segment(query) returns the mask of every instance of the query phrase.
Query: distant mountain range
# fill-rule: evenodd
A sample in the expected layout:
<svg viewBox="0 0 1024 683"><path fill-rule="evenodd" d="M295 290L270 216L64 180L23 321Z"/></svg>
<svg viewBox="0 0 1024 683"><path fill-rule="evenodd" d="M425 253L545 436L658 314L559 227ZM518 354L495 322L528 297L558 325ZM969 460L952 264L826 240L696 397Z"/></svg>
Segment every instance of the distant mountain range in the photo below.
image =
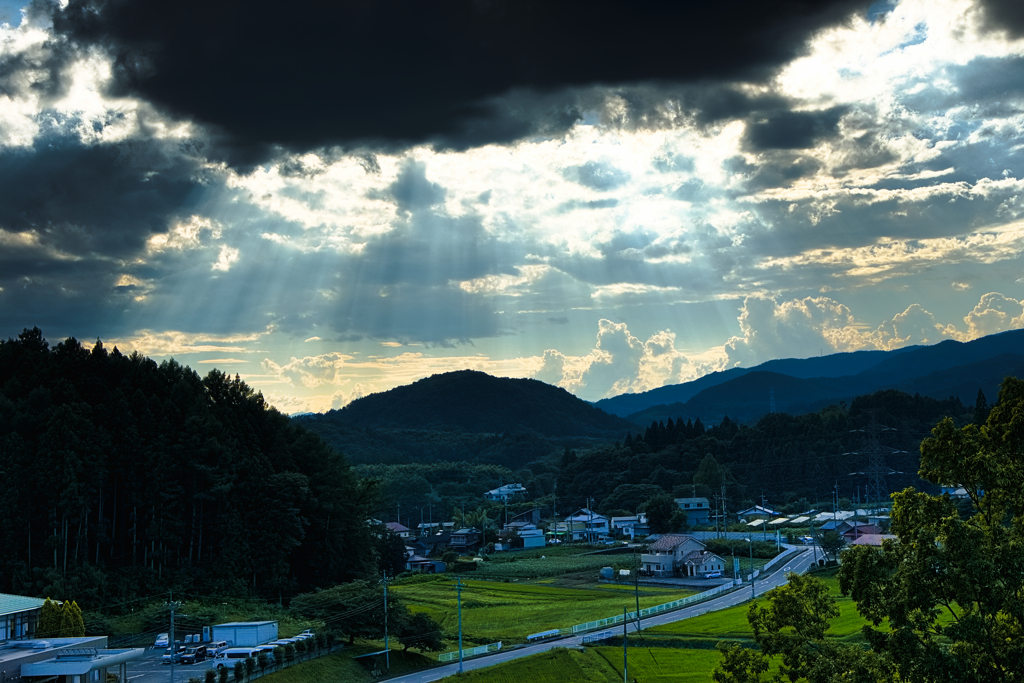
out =
<svg viewBox="0 0 1024 683"><path fill-rule="evenodd" d="M948 340L932 346L914 346L892 351L863 351L800 359L773 360L751 368L736 368L707 375L691 382L668 386L637 394L626 394L596 402L595 406L645 427L655 420L671 418L701 419L707 424L717 423L725 415L742 422L753 422L771 411L773 398L775 411L796 414L814 411L833 403L885 389L894 389L940 399L956 396L966 405L973 405L979 389L983 390L990 404L995 402L1000 384L1006 375L1022 376L1024 372L1024 330L1013 330L964 343Z"/></svg>

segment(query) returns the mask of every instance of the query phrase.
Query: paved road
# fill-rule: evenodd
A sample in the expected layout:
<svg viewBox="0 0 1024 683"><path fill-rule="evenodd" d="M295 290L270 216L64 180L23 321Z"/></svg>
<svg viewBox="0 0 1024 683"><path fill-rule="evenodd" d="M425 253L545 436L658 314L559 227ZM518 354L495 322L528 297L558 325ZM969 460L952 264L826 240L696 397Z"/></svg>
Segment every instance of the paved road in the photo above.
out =
<svg viewBox="0 0 1024 683"><path fill-rule="evenodd" d="M640 628L648 628L678 621L700 615L708 611L716 611L740 604L751 598L751 588L749 584L738 590L680 610L643 619ZM573 636L464 661L463 669L467 671L486 667L543 652L558 647L576 647L581 645L581 636ZM813 562L813 555L810 549L796 554L784 562L771 573L758 579L755 585L756 595L760 595L769 590L786 583L786 576L789 572L804 573ZM459 664L455 663L428 670L389 679L389 683L429 683L459 672ZM626 628L634 633L637 629L634 622Z"/></svg>
<svg viewBox="0 0 1024 683"><path fill-rule="evenodd" d="M170 683L171 665L163 665L161 659L166 649L162 648L157 649L149 648L141 659L128 664L128 683ZM212 661L208 660L190 665L177 665L173 666L175 683L187 683L189 678L194 677L204 679L205 671L211 667Z"/></svg>

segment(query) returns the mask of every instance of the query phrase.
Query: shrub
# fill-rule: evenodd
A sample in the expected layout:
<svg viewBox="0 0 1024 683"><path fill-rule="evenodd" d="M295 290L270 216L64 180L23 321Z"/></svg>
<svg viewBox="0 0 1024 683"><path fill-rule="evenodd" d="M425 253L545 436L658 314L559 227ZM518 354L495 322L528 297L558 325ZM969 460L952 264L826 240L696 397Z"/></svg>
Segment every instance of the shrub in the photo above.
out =
<svg viewBox="0 0 1024 683"><path fill-rule="evenodd" d="M202 683L202 681L197 677L191 677L188 679L188 683Z"/></svg>
<svg viewBox="0 0 1024 683"><path fill-rule="evenodd" d="M280 665L284 662L285 658L285 651L283 646L277 645L274 649L273 653L276 664Z"/></svg>
<svg viewBox="0 0 1024 683"><path fill-rule="evenodd" d="M257 655L256 662L259 667L261 671L265 671L269 665L270 661L268 656L265 651L260 651Z"/></svg>
<svg viewBox="0 0 1024 683"><path fill-rule="evenodd" d="M228 683L229 673L227 667L222 667L217 670L218 683Z"/></svg>
<svg viewBox="0 0 1024 683"><path fill-rule="evenodd" d="M256 663L255 659L251 657L247 657L244 661L245 669L247 675L251 676L254 671L256 667Z"/></svg>
<svg viewBox="0 0 1024 683"><path fill-rule="evenodd" d="M236 683L242 683L245 678L245 665L243 661L236 661L233 668L234 674L234 679Z"/></svg>
<svg viewBox="0 0 1024 683"><path fill-rule="evenodd" d="M210 668L205 673L205 683L216 683L217 675L217 670Z"/></svg>
<svg viewBox="0 0 1024 683"><path fill-rule="evenodd" d="M294 644L290 643L285 645L285 658L288 663L294 661L296 654L296 649Z"/></svg>

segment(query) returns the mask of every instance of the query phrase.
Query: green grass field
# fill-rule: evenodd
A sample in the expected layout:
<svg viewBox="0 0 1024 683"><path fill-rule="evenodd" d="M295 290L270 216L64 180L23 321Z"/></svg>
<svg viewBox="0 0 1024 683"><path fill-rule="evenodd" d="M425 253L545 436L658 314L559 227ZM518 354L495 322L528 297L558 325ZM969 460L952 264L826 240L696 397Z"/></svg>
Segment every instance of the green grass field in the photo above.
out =
<svg viewBox="0 0 1024 683"><path fill-rule="evenodd" d="M752 639L752 632L746 617L749 606L749 602L735 607L653 628L647 631L652 637L667 637L698 640L709 639ZM861 629L868 623L858 612L851 598L842 596L839 591L838 581L834 571L817 575L829 588L829 592L835 599L841 613L839 617L831 620L827 636L847 641L862 641ZM764 600L759 598L758 603L763 604Z"/></svg>
<svg viewBox="0 0 1024 683"><path fill-rule="evenodd" d="M543 683L620 683L623 679L623 653L620 647L600 647L581 650L558 649L512 662L441 679L445 683ZM710 683L712 672L718 664L720 655L716 651L682 650L659 648L629 648L629 680L635 679L644 683Z"/></svg>
<svg viewBox="0 0 1024 683"><path fill-rule="evenodd" d="M621 614L624 606L631 610L635 608L634 592L615 585L600 585L589 588L570 588L526 583L465 580L462 594L464 638L480 644L501 641L507 643L522 643L529 634L556 628L565 628L576 624ZM438 576L438 580L394 585L392 589L411 609L425 612L437 620L449 635L457 632L456 586L450 578ZM641 609L689 596L693 591L640 588Z"/></svg>
<svg viewBox="0 0 1024 683"><path fill-rule="evenodd" d="M365 644L361 643L330 655L297 664L258 679L266 683L324 683L328 682L367 683L378 679L370 672L374 664L365 660L361 662L353 657L380 650L375 644ZM390 675L400 675L422 670L437 665L436 658L399 650L392 650L390 654Z"/></svg>

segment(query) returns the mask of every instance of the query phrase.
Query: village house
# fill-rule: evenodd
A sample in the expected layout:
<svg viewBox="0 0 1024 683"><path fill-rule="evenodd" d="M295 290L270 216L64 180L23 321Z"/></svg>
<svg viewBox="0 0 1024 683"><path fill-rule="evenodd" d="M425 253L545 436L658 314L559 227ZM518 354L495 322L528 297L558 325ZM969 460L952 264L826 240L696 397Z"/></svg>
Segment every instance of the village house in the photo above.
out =
<svg viewBox="0 0 1024 683"><path fill-rule="evenodd" d="M674 500L679 507L687 515L687 524L691 526L704 526L710 524L710 503L708 499L703 497L692 497L688 498L678 498Z"/></svg>
<svg viewBox="0 0 1024 683"><path fill-rule="evenodd" d="M462 528L451 533L449 544L450 548L462 554L468 554L477 551L481 546L481 532L474 528Z"/></svg>
<svg viewBox="0 0 1024 683"><path fill-rule="evenodd" d="M525 498L527 491L521 483L513 483L500 486L485 493L484 496L487 500L506 502L510 500Z"/></svg>
<svg viewBox="0 0 1024 683"><path fill-rule="evenodd" d="M571 515L565 518L564 522L571 531L573 541L581 541L596 542L609 536L611 530L608 518L587 508L580 508Z"/></svg>
<svg viewBox="0 0 1024 683"><path fill-rule="evenodd" d="M707 550L705 544L689 535L665 534L655 541L641 557L642 569L645 574L658 577L705 577L710 573L723 571L726 563L722 558Z"/></svg>

